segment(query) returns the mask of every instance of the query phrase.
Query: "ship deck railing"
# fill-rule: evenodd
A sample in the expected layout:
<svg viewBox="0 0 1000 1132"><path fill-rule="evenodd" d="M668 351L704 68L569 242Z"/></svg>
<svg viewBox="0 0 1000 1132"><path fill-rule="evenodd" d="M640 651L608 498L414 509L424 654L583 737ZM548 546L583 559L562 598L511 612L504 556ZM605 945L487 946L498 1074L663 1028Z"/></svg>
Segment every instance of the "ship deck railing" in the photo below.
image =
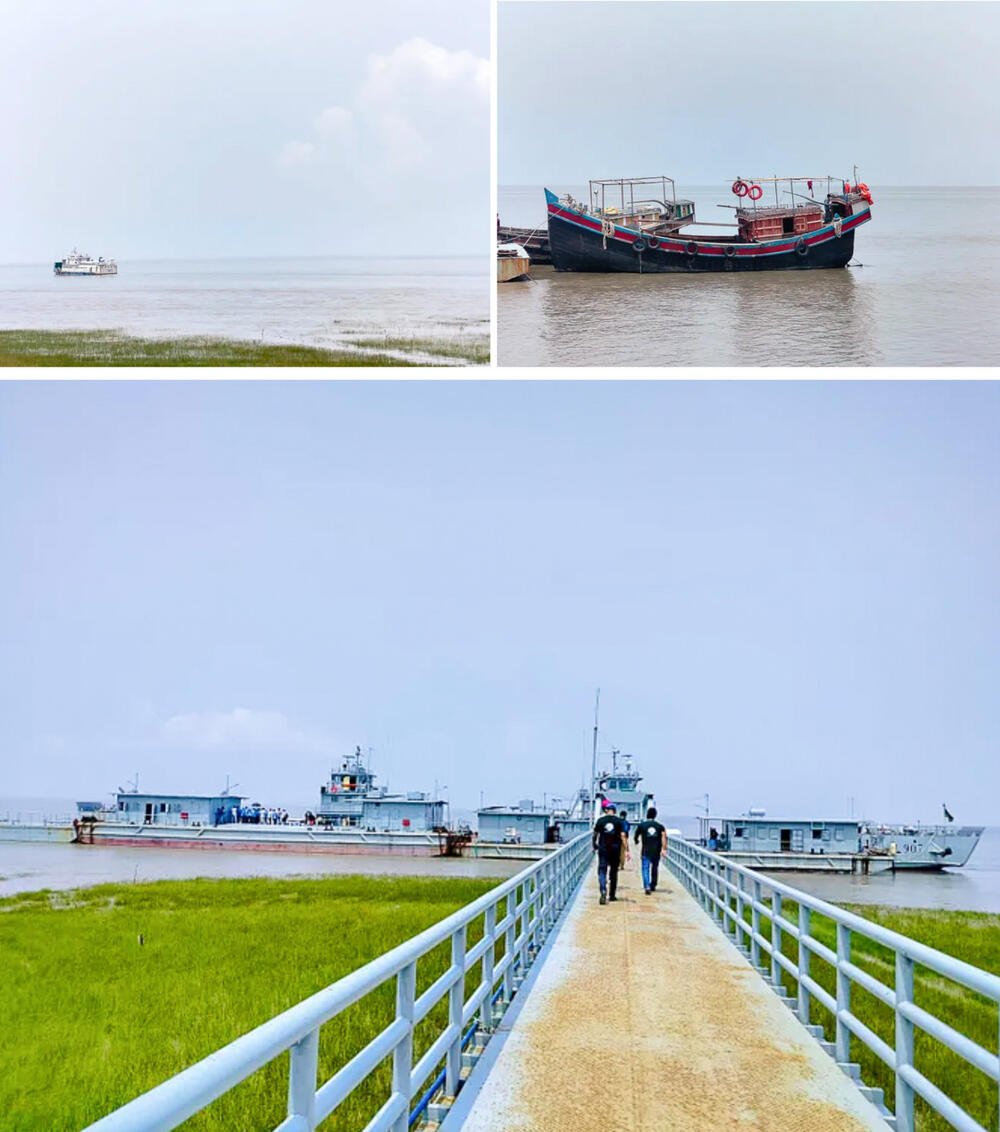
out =
<svg viewBox="0 0 1000 1132"><path fill-rule="evenodd" d="M365 1132L406 1132L420 1120L438 1094L454 1099L462 1085L463 1051L478 1031L490 1035L521 985L530 967L576 889L592 857L590 834L583 834L455 913L255 1029L90 1126L88 1132L141 1132L174 1128L283 1055L288 1054L288 1113L275 1132L308 1132L332 1114L386 1059L391 1059L392 1071L388 1094ZM317 1089L320 1029L387 984L395 986L394 1020ZM418 995L418 963L436 949L450 943L450 966ZM428 1048L415 1049L414 1032L440 1002L448 1007ZM478 969L479 980L467 996L466 976ZM467 945L471 929L482 934L473 947Z"/></svg>
<svg viewBox="0 0 1000 1132"><path fill-rule="evenodd" d="M790 976L796 996L789 1000L803 1026L811 1027L814 1014L826 1019L828 1025L813 1028L833 1038L824 1045L845 1071L856 1077L860 1071L851 1058L851 1041L859 1041L895 1075L894 1129L898 1132L915 1132L915 1098L921 1098L932 1110L961 1132L987 1132L981 1125L940 1087L915 1067L915 1043L918 1032L945 1048L997 1086L1000 1081L1000 1057L915 1002L914 973L917 966L935 974L955 994L968 990L1000 1006L1000 977L722 857L681 838L673 838L668 847L670 870L781 997L786 995L783 976ZM894 1042L887 1041L866 1025L850 1008L854 987L875 998L894 1014ZM863 968L864 958L852 956L852 943L858 936L890 951L895 975L891 986ZM831 921L836 931L836 948L827 947L813 932L813 916ZM814 976L813 960L826 964L835 975L835 993L828 992ZM794 922L782 913L786 899L798 907ZM794 941L795 958L785 955L782 944L785 935Z"/></svg>

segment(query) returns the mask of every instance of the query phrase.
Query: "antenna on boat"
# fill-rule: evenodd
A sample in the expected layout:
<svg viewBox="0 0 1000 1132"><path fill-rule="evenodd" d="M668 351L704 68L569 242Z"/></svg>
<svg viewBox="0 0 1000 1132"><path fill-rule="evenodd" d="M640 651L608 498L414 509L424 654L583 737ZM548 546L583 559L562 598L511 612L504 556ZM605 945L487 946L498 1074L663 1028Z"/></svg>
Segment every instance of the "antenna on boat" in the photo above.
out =
<svg viewBox="0 0 1000 1132"><path fill-rule="evenodd" d="M600 689L596 689L595 706L595 719L593 731L592 757L591 768L591 801L594 812L596 815L597 777L597 753L599 718L599 707Z"/></svg>

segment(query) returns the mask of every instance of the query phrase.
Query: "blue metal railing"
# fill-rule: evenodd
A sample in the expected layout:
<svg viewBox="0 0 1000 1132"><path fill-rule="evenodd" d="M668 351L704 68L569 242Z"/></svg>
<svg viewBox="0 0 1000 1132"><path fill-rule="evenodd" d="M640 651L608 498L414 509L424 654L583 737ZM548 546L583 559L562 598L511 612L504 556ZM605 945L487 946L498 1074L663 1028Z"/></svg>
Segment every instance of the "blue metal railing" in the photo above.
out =
<svg viewBox="0 0 1000 1132"><path fill-rule="evenodd" d="M834 1057L845 1068L850 1062L850 1040L855 1037L895 1074L895 1132L914 1132L914 1098L919 1095L932 1110L960 1132L987 1132L981 1124L914 1066L914 1031L920 1030L994 1082L1000 1082L1000 1058L914 1002L914 965L918 965L959 987L971 990L1000 1006L1000 977L978 968L699 847L678 837L670 840L667 861L672 872L777 990L781 990L783 970L791 976L797 990L796 1010L801 1023L810 1025L810 1004L813 999L831 1014L835 1025ZM892 951L895 960L894 986L889 987L850 961L852 935L862 936ZM893 1010L895 1018L894 1044L884 1041L851 1011L851 989L855 984ZM813 912L835 923L836 950L811 935L810 918ZM811 957L827 962L835 973L835 994L830 994L811 974ZM782 951L782 937L786 935L798 942L795 962ZM784 897L798 905L797 923L782 915ZM771 939L761 933L762 919L770 923ZM761 953L769 956L769 969L761 964Z"/></svg>
<svg viewBox="0 0 1000 1132"><path fill-rule="evenodd" d="M290 1054L287 1115L274 1132L310 1132L333 1112L387 1057L392 1061L392 1089L364 1132L408 1132L414 1099L442 1063L444 1096L455 1097L461 1083L462 1053L470 1028L491 1032L497 1012L507 1007L545 938L579 884L592 855L589 833L581 835L454 914L253 1030L90 1126L87 1132L151 1132L175 1128L276 1058ZM394 1020L326 1082L317 1087L320 1028L390 980L395 980L396 1007ZM448 1001L448 1020L426 1051L414 1065L413 1036L415 1027L442 1001ZM449 968L418 997L416 990L418 961L447 940L451 945ZM466 938L469 926L482 917L483 937L467 951ZM479 964L480 980L466 999L466 974ZM502 939L505 954L496 962L496 946ZM432 1098L424 1094L417 1106L426 1109Z"/></svg>

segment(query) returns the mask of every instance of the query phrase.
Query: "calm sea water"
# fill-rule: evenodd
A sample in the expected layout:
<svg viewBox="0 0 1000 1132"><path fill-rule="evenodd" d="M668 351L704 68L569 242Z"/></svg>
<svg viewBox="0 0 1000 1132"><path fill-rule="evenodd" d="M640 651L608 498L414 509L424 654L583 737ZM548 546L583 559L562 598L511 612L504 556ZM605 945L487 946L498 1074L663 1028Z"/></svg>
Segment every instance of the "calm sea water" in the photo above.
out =
<svg viewBox="0 0 1000 1132"><path fill-rule="evenodd" d="M427 336L488 333L491 275L480 257L383 259L335 257L241 259L120 261L117 277L55 277L50 264L0 266L0 329L117 329L140 336L161 337L196 335L335 347L352 335Z"/></svg>
<svg viewBox="0 0 1000 1132"><path fill-rule="evenodd" d="M549 268L534 268L532 281L498 287L498 361L507 366L985 366L1000 364L1000 245L1000 188L874 188L873 220L857 232L854 260L865 266L840 270L708 275L626 275L558 273ZM545 225L545 211L542 187L500 187L499 214L504 224ZM733 214L716 206L735 203L726 186L678 187L678 195L694 200L700 220L726 223ZM549 186L555 191L587 200L587 186Z"/></svg>

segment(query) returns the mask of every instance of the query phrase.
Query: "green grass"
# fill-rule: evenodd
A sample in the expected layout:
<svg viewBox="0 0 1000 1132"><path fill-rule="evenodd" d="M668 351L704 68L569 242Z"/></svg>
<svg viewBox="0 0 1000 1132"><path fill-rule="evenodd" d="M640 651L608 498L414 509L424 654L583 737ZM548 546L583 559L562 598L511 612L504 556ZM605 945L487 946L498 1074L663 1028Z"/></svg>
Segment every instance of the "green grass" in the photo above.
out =
<svg viewBox="0 0 1000 1132"><path fill-rule="evenodd" d="M110 885L59 893L44 891L0 899L0 1001L5 1005L0 1041L0 1123L7 1132L56 1132L83 1127L408 938L489 890L496 881L351 876L333 878L169 881L132 885ZM182 1126L202 1130L274 1128L285 1116L288 1058L284 1055ZM393 981L323 1027L320 1044L320 1081L326 1080L391 1020L395 1008ZM328 1130L362 1128L389 1094L391 1063L386 1062L322 1127ZM418 964L418 994L449 966L447 943ZM415 1058L429 1046L447 1012L441 1003L415 1033ZM469 973L467 995L476 984L476 975ZM481 928L469 934L469 945L481 936Z"/></svg>
<svg viewBox="0 0 1000 1132"><path fill-rule="evenodd" d="M431 356L438 358L458 359L474 364L488 364L490 359L490 344L488 336L458 337L451 339L419 338L394 338L387 336L380 338L352 338L353 344L359 347L381 350L391 350Z"/></svg>
<svg viewBox="0 0 1000 1132"><path fill-rule="evenodd" d="M281 345L201 337L169 339L145 339L107 330L71 331L0 330L0 366L292 366L338 367L343 366L404 366L430 363L389 356L383 353L357 350L330 350L297 345ZM450 348L450 342L445 342L441 350ZM377 342L378 349L389 348Z"/></svg>
<svg viewBox="0 0 1000 1132"><path fill-rule="evenodd" d="M994 974L1000 974L1000 915L848 905L849 911ZM919 1029L915 1033L914 1066L985 1128L998 1130L998 1099L997 1084ZM994 1003L917 964L914 975L914 997L916 1004L996 1055L998 1048L998 1007ZM894 1011L856 984L851 991L851 1011L890 1046L895 1047ZM895 982L895 961L892 951L852 932L852 962L892 990ZM864 1083L882 1087L890 1110L895 1106L895 1074L858 1039L851 1037L851 1060L860 1063ZM917 1132L944 1132L951 1127L917 1096L915 1108ZM811 935L836 951L836 931L833 922L813 912L810 923ZM835 973L829 964L812 954L809 974L826 990L835 997ZM810 1022L823 1026L827 1040L835 1040L835 1024L832 1015L813 997L810 1006ZM796 962L797 942L785 933L781 952ZM783 918L797 924L798 906L786 898L782 908ZM791 974L782 971L782 981L794 998L795 986ZM761 916L761 935L771 940L770 922ZM761 964L769 967L770 957L761 950Z"/></svg>

